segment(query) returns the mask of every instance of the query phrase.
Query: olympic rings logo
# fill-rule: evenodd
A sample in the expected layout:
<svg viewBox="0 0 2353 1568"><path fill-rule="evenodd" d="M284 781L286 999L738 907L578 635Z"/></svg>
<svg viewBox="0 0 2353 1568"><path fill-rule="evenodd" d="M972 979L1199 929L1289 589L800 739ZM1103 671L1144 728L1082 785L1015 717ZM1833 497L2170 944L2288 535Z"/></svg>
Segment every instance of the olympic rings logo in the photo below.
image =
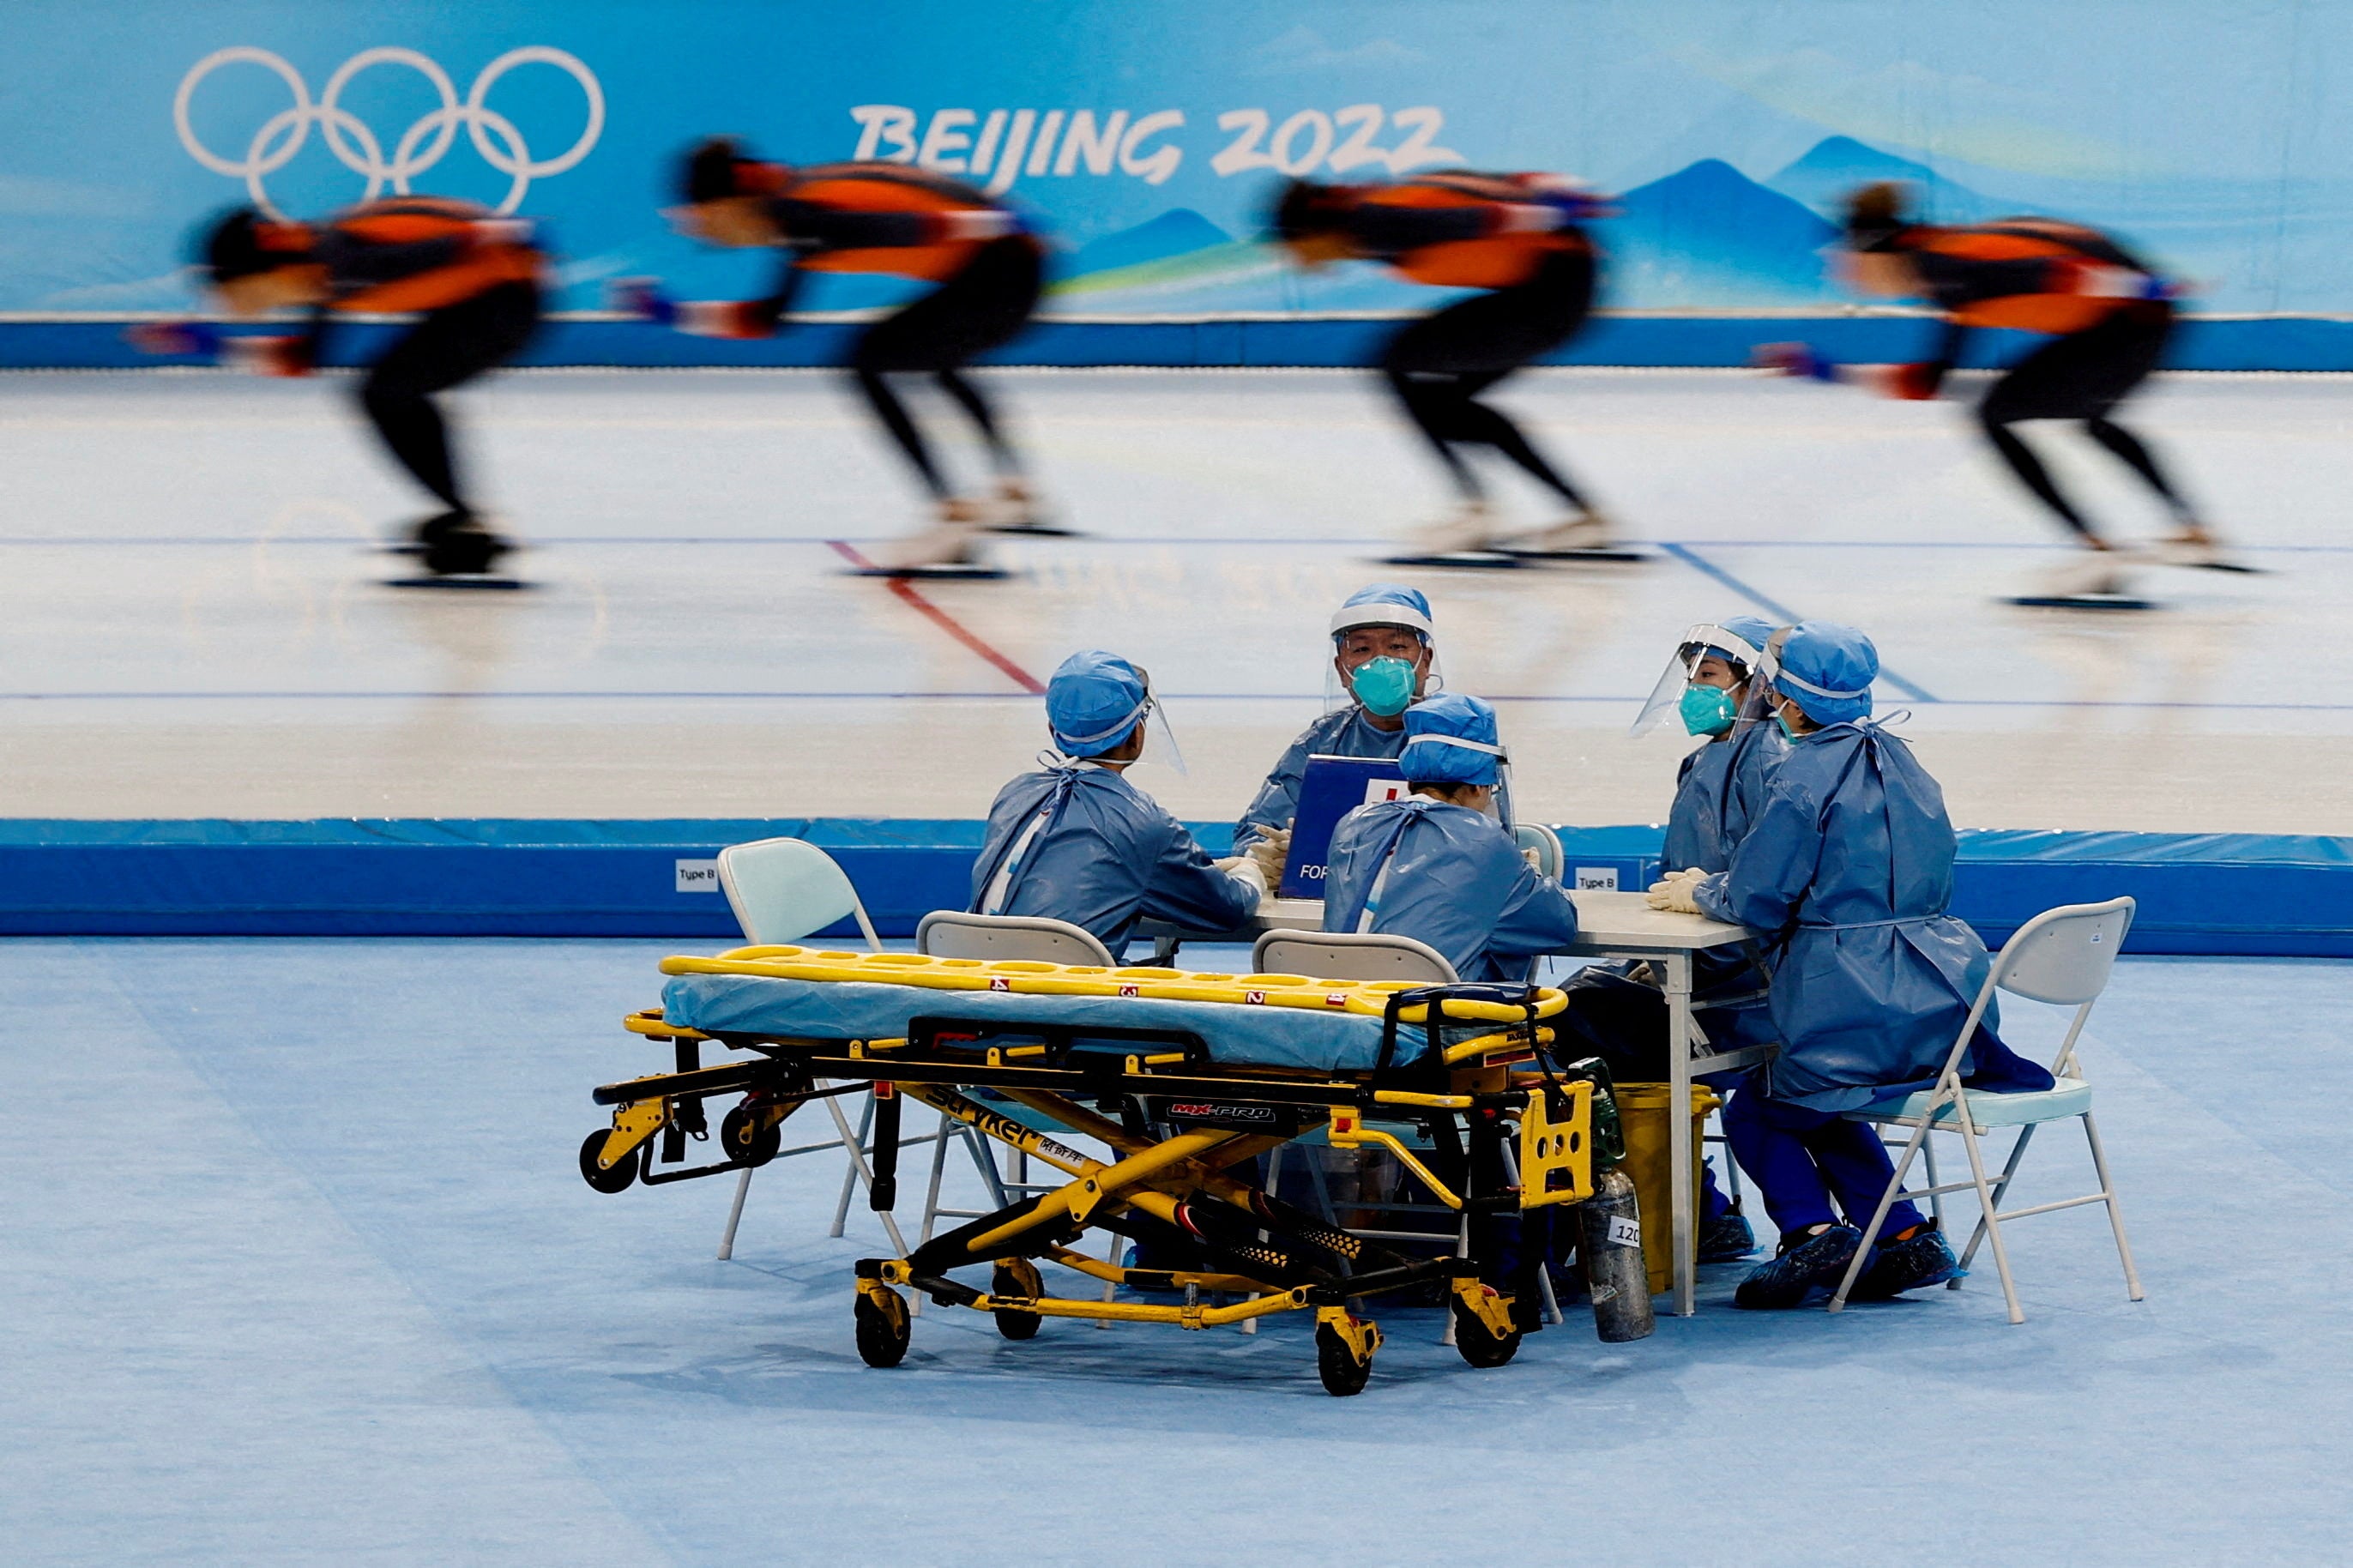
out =
<svg viewBox="0 0 2353 1568"><path fill-rule="evenodd" d="M450 78L437 62L413 49L391 47L371 48L355 55L334 72L314 102L301 75L283 58L265 49L240 45L217 50L194 66L178 86L174 106L174 123L183 146L199 163L218 174L243 179L257 207L280 216L264 188L264 177L287 164L303 147L314 122L335 158L368 181L362 200L375 198L388 183L396 194L409 194L411 179L436 165L450 148L460 123L484 162L512 178L509 192L496 211L515 212L532 180L559 174L577 164L596 143L605 121L605 102L599 81L577 58L558 48L538 46L516 48L496 58L477 76L461 103ZM189 116L190 100L200 82L218 67L236 62L257 63L277 73L290 89L293 104L270 117L258 129L242 159L225 158L206 146L194 132ZM491 86L514 67L533 63L551 64L571 74L585 93L586 128L569 149L554 158L534 161L517 126L484 104ZM338 101L350 82L364 70L381 65L404 65L423 75L439 96L440 107L423 115L402 133L388 162L375 132Z"/></svg>

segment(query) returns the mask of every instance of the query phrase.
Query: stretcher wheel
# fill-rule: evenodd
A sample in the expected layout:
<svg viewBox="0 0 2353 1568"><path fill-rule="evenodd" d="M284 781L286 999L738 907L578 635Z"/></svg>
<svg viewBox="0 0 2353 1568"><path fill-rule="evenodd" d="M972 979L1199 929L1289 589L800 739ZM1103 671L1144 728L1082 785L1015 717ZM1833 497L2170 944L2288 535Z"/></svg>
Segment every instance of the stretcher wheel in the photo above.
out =
<svg viewBox="0 0 2353 1568"><path fill-rule="evenodd" d="M1513 1359L1520 1346L1523 1335L1516 1328L1500 1338L1491 1332L1476 1313L1458 1299L1451 1305L1454 1320L1456 1345L1463 1360L1473 1368L1491 1368L1504 1365Z"/></svg>
<svg viewBox="0 0 2353 1568"><path fill-rule="evenodd" d="M733 1163L750 1168L763 1165L776 1157L781 1146L781 1122L765 1122L745 1104L740 1104L727 1113L720 1128L721 1147Z"/></svg>
<svg viewBox="0 0 2353 1568"><path fill-rule="evenodd" d="M1319 1376L1327 1392L1335 1396L1350 1396L1361 1392L1369 1379L1370 1358L1360 1360L1343 1336L1328 1324L1319 1324L1316 1332L1317 1356Z"/></svg>
<svg viewBox="0 0 2353 1568"><path fill-rule="evenodd" d="M579 1156L581 1173L590 1186L600 1193L614 1194L628 1188L636 1178L638 1162L634 1155L622 1159L608 1169L600 1169L598 1163L604 1152L609 1133L609 1129L601 1129L590 1133L582 1144Z"/></svg>
<svg viewBox="0 0 2353 1568"><path fill-rule="evenodd" d="M990 1295L1035 1300L1043 1294L1042 1277L1030 1261L1018 1258L999 1261L993 1270ZM1006 1309L992 1309L992 1314L1000 1335L1010 1341L1026 1341L1037 1336L1043 1321L1039 1313Z"/></svg>
<svg viewBox="0 0 2353 1568"><path fill-rule="evenodd" d="M854 1307L856 1344L861 1359L871 1367L887 1368L899 1364L910 1346L911 1319L904 1299L892 1289L878 1287L871 1294L861 1289Z"/></svg>

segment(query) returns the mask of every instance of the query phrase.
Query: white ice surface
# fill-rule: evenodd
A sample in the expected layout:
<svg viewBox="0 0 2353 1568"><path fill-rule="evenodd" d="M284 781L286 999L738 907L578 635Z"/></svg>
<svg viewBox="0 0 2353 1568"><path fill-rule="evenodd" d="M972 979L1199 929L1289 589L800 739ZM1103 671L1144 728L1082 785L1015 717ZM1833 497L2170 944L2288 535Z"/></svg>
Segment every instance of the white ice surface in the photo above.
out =
<svg viewBox="0 0 2353 1568"><path fill-rule="evenodd" d="M1741 610L1848 619L1874 634L1892 678L1881 686L1967 826L2353 832L2353 711L2327 656L2353 614L2353 545L2341 524L2353 464L2353 377L2166 377L2129 414L2265 577L2151 569L2143 582L2166 607L2137 617L2022 610L1995 603L2063 559L2061 541L1977 440L1964 411L1725 373L1548 372L1521 377L1501 395L1635 535L1662 547L1655 564L1473 574L1371 563L1443 502L1432 463L1365 376L1321 373L992 373L1062 516L1088 537L994 545L1012 581L923 586L934 616L881 584L846 576L831 539L866 549L911 527L917 500L847 391L824 374L610 373L512 374L460 394L462 458L533 550L529 595L429 595L380 587L396 565L364 546L426 509L369 445L341 377L306 384L177 374L0 375L0 465L11 503L0 533L0 811L20 816L974 816L1043 741L1038 705L1004 665L1039 680L1072 648L1103 645L1148 665L1169 700L1193 773L1137 775L1183 816L1228 819L1320 701L1322 627L1334 604L1365 581L1401 577L1433 595L1452 685L1502 702L1525 810L1570 824L1654 820L1663 814L1678 738L1621 738L1681 626ZM2048 426L2032 433L2091 510L2120 536L2154 533L2158 513L2079 434ZM1532 521L1545 513L1515 479L1498 486Z"/></svg>

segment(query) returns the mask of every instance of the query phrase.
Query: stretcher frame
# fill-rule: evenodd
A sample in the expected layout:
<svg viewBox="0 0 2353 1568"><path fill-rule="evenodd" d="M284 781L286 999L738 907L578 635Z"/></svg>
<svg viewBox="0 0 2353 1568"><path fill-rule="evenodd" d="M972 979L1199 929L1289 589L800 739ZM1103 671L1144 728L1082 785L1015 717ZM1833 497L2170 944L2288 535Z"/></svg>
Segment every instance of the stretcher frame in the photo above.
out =
<svg viewBox="0 0 2353 1568"><path fill-rule="evenodd" d="M1537 987L1453 984L1400 988L1382 998L1383 1033L1377 1065L1362 1073L1218 1064L1199 1031L958 1016L954 991L928 994L899 1039L813 1038L681 1027L653 1009L627 1018L629 1031L674 1048L673 1071L598 1087L596 1103L614 1107L611 1126L591 1133L580 1151L583 1176L604 1192L732 1172L776 1157L783 1121L813 1100L872 1089L876 1111L869 1203L880 1212L894 1207L901 1111L911 1098L1059 1172L1066 1180L931 1238L903 1256L858 1261L854 1312L860 1354L876 1367L897 1364L910 1344L909 1289L942 1305L988 1312L1008 1339L1030 1339L1047 1317L1168 1324L1198 1331L1295 1310L1315 1312L1319 1376L1335 1395L1361 1391L1383 1336L1353 1305L1366 1297L1435 1283L1446 1289L1461 1354L1473 1366L1501 1366L1541 1321L1530 1307L1542 1248L1522 1246L1518 1279L1501 1279L1495 1223L1504 1215L1583 1203L1622 1151L1606 1071L1597 1061L1556 1068L1546 1054L1561 994ZM1335 1148L1382 1147L1467 1224L1462 1254L1415 1258L1284 1203L1250 1179L1245 1163L1303 1133L1320 1130ZM1129 1268L1077 1249L1091 1229L1202 1259L1198 1268ZM1036 1268L1042 1260L1129 1290L1182 1297L1168 1302L1051 1296ZM741 1094L721 1124L721 1162L667 1171L682 1159L684 1139L708 1128L705 1100ZM1114 1158L1102 1161L964 1092L987 1090L1061 1131L1106 1144ZM1430 1159L1373 1118L1419 1122L1430 1137ZM705 1042L751 1053L748 1058L703 1066ZM986 1291L949 1276L983 1262L993 1268ZM1215 1029L1221 1007L1202 1005L1200 1028Z"/></svg>

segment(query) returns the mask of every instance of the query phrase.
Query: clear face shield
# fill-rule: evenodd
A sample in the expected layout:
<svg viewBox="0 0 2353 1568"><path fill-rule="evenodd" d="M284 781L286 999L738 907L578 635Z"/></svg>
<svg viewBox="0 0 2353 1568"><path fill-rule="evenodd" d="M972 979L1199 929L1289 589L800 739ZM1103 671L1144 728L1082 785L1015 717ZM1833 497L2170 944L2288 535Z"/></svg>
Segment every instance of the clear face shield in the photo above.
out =
<svg viewBox="0 0 2353 1568"><path fill-rule="evenodd" d="M1759 716L1755 710L1765 683L1755 678L1766 668L1767 652L1744 637L1714 624L1703 623L1687 627L1628 733L1638 738L1658 727L1671 712L1679 715L1688 734L1714 737Z"/></svg>
<svg viewBox="0 0 2353 1568"><path fill-rule="evenodd" d="M1145 685L1145 743L1137 762L1167 768L1180 776L1190 776L1186 763L1163 704L1155 691L1149 673L1138 665L1137 671Z"/></svg>
<svg viewBox="0 0 2353 1568"><path fill-rule="evenodd" d="M1182 777L1190 775L1160 700L1154 692L1149 673L1137 665L1134 670L1145 685L1144 698L1134 710L1096 733L1071 738L1068 747L1060 736L1039 758L1041 765L1053 766L1103 758L1108 751L1114 751L1142 725L1145 743L1130 765L1147 763L1169 768Z"/></svg>
<svg viewBox="0 0 2353 1568"><path fill-rule="evenodd" d="M1395 718L1413 702L1444 689L1443 674L1434 644L1418 629L1396 624L1366 624L1334 632L1331 641L1331 656L1324 665L1324 706L1327 712L1354 705L1385 718Z"/></svg>

